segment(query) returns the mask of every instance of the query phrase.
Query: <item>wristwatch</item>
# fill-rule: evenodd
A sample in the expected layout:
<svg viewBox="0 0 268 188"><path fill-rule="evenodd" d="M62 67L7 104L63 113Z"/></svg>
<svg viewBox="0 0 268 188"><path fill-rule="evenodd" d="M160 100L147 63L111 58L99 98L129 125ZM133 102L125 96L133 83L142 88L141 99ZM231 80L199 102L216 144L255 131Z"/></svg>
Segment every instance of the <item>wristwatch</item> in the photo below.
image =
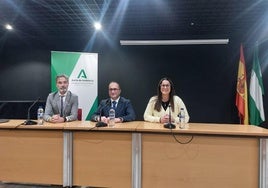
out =
<svg viewBox="0 0 268 188"><path fill-rule="evenodd" d="M95 121L98 122L100 118L98 118L100 117L96 115L94 118Z"/></svg>

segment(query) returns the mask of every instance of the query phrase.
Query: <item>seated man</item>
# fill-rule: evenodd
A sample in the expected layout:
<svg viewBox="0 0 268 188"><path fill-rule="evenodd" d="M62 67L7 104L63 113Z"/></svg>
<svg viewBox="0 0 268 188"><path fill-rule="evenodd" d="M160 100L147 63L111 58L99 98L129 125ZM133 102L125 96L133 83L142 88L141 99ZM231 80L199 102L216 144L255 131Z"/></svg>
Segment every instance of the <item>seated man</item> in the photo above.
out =
<svg viewBox="0 0 268 188"><path fill-rule="evenodd" d="M68 121L72 121L77 120L78 110L78 96L73 93L70 92L72 91L68 91L69 81L68 77L65 75L58 75L56 78L56 84L58 91L56 92L50 93L47 98L45 111L44 116L44 120L48 122L55 123L60 123Z"/></svg>
<svg viewBox="0 0 268 188"><path fill-rule="evenodd" d="M109 96L110 98L102 100L96 112L92 115L91 120L94 121L100 121L106 123L108 123L109 117L109 110L113 107L115 110L115 123L121 122L125 122L134 121L136 117L134 110L130 101L130 100L120 96L121 90L119 84L116 82L111 82L108 88L109 92Z"/></svg>

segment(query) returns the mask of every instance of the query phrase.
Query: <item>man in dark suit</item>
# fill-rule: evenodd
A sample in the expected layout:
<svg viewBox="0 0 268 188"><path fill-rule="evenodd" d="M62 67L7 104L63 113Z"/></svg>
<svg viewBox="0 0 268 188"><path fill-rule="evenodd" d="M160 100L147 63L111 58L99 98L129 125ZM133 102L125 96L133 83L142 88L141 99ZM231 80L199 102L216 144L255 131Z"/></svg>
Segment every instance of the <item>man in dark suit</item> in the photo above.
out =
<svg viewBox="0 0 268 188"><path fill-rule="evenodd" d="M120 96L121 90L119 84L116 82L111 82L108 87L109 95L110 98L102 100L96 112L92 115L91 120L94 121L100 121L100 120L105 123L108 123L109 119L109 110L113 107L115 110L115 123L124 122L134 121L136 117L134 110L130 101L130 100Z"/></svg>
<svg viewBox="0 0 268 188"><path fill-rule="evenodd" d="M44 120L50 122L55 123L59 123L77 120L78 110L78 96L70 91L68 91L69 81L68 77L65 75L58 75L56 78L56 84L58 91L56 92L50 93L47 98L45 111L44 116Z"/></svg>

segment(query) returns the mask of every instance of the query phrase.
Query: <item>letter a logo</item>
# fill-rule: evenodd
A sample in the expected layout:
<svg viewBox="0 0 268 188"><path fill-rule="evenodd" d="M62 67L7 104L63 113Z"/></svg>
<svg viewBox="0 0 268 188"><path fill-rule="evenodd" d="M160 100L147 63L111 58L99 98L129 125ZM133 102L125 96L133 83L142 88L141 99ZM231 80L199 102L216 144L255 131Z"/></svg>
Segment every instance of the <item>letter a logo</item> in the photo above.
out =
<svg viewBox="0 0 268 188"><path fill-rule="evenodd" d="M87 77L85 72L84 69L82 69L79 74L77 78L85 78L86 80Z"/></svg>

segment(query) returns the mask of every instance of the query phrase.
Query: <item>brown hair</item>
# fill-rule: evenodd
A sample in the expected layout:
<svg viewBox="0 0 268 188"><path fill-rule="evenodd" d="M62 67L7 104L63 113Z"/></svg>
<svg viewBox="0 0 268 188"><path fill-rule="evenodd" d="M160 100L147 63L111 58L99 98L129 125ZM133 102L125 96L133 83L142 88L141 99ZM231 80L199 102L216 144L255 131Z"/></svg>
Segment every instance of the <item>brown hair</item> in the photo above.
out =
<svg viewBox="0 0 268 188"><path fill-rule="evenodd" d="M161 85L164 80L165 80L169 81L170 85L170 88L169 99L172 111L174 111L174 101L173 96L175 95L175 91L173 82L169 78L165 77L161 79L158 84L157 91L157 97L156 102L154 108L156 110L159 112L161 110L162 100Z"/></svg>

